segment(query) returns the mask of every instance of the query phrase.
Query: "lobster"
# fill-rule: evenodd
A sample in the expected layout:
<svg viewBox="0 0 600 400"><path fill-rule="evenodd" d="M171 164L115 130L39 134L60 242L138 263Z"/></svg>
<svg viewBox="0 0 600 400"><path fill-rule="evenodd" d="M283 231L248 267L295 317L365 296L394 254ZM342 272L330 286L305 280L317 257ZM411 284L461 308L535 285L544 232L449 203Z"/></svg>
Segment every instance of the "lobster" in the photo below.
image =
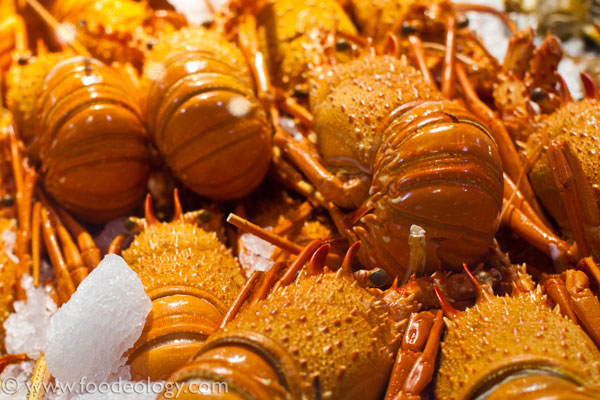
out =
<svg viewBox="0 0 600 400"><path fill-rule="evenodd" d="M436 343L443 328L441 311L417 313L418 305L414 295L401 296L395 286L385 291L364 288L357 283L350 267L359 243L351 246L338 272L332 272L324 265L329 246L316 239L306 247L279 280L270 270L261 282L254 285L255 290L241 290L237 302L239 310L243 302L251 298L247 307L224 320L223 329L212 335L199 352L187 365L170 376L169 381L183 383L179 393L166 390L160 398L194 398L201 395L192 390L196 382L228 382L228 393L212 393L213 397L271 399L294 398L319 398L376 399L384 393L396 351L401 347L416 357L402 365L413 373L406 381L407 391L417 390L421 382L431 379L438 347L424 344ZM428 328L432 331L429 339L421 334ZM402 386L405 382L400 380L393 383ZM411 322L406 326L411 313ZM309 260L308 267L302 267Z"/></svg>
<svg viewBox="0 0 600 400"><path fill-rule="evenodd" d="M131 218L131 222L140 232L128 248L122 252L123 258L139 276L152 302L153 306L141 336L128 354L128 361L133 379L163 380L187 362L199 349L208 336L216 330L225 312L246 280L237 261L218 240L214 233L208 233L196 225L198 220L206 216L203 210L183 214L176 190L174 194L175 213L172 221L168 223L159 223L154 215L150 196L146 200L144 219ZM119 238L111 247L111 252L118 252Z"/></svg>
<svg viewBox="0 0 600 400"><path fill-rule="evenodd" d="M596 155L600 150L596 140L599 103L600 98L598 88L590 77L585 74L581 75L587 97L581 101L574 101L556 69L562 53L558 39L549 35L539 49L534 49L532 31L524 30L514 37L509 44L508 56L495 88L495 101L508 130L515 139L526 141L524 155L530 165L527 172L533 188L541 202L557 223L566 237L574 239L576 246L557 236L550 225L544 223L531 214L526 217L519 206L507 201L502 220L521 236L554 261L559 270L588 256L600 257L600 237L597 232L600 221L600 211L598 207L598 164ZM467 87L466 91L472 99L476 95ZM464 75L461 80L468 86ZM515 197L506 196L508 201Z"/></svg>
<svg viewBox="0 0 600 400"><path fill-rule="evenodd" d="M438 298L447 318L447 331L443 339L439 370L435 384L435 396L441 399L463 399L482 398L493 399L542 398L548 396L559 399L595 399L600 392L600 352L590 337L573 320L553 312L540 286L536 286L525 272L524 266L519 266L512 295L503 297L495 296L487 285L481 284L465 269L477 291L477 305L459 313L438 290ZM578 307L584 317L596 322L600 317L600 304L589 288L589 282L585 273L573 270L566 270L566 285L571 296L570 302ZM597 323L592 326L597 339L599 331Z"/></svg>
<svg viewBox="0 0 600 400"><path fill-rule="evenodd" d="M200 28L182 30L164 36L153 47L145 64L144 81L147 94L147 117L149 130L155 144L174 173L184 184L198 194L215 199L233 199L245 196L257 187L265 176L271 160L271 141L272 129L267 116L267 110L255 95L253 78L243 53L219 32Z"/></svg>
<svg viewBox="0 0 600 400"><path fill-rule="evenodd" d="M25 0L45 20L51 19L60 21L61 25L53 27L52 33L60 46L66 44L76 36L83 46L90 52L92 56L106 63L116 62L128 62L138 67L142 65L147 47L151 47L157 35L175 30L187 25L185 17L170 10L154 10L144 1L120 0L116 1L102 0L86 0L82 1L62 0L54 0L50 1L49 14L37 0Z"/></svg>
<svg viewBox="0 0 600 400"><path fill-rule="evenodd" d="M472 114L458 104L447 100L403 59L382 55L376 56L368 55L346 64L319 68L311 81L310 106L313 112L319 159L304 146L282 132L275 134L275 144L280 147L285 157L300 168L326 201L355 211L344 217L338 208L328 206L340 231L353 241L360 239L362 243L359 259L366 267L383 267L392 279L396 276L404 283L412 273L432 272L442 265L457 268L464 262L474 263L487 253L493 236L499 226L503 187L502 167L495 139L485 126ZM411 224L420 225L427 233L427 260L425 272L409 270L408 236Z"/></svg>
<svg viewBox="0 0 600 400"><path fill-rule="evenodd" d="M34 160L41 163L45 189L55 199L78 216L92 222L102 222L124 214L131 210L143 197L149 169L149 157L146 145L146 133L142 121L139 100L130 94L137 92L136 87L127 74L106 66L98 60L83 56L75 56L64 52L44 54L30 60L24 65L14 65L8 73L9 90L7 94L7 103L14 116L20 137L25 142L27 154Z"/></svg>

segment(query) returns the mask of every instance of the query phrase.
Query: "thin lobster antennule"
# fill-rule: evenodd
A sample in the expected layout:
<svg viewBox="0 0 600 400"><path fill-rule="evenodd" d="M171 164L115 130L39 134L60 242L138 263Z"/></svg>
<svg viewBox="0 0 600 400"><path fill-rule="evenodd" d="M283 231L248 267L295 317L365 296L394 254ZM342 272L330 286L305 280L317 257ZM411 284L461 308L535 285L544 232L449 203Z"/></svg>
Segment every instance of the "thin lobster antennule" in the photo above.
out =
<svg viewBox="0 0 600 400"><path fill-rule="evenodd" d="M426 83L434 89L438 90L437 86L433 77L427 65L424 52L422 40L418 36L414 35L410 35L408 38L413 52L420 70Z"/></svg>
<svg viewBox="0 0 600 400"><path fill-rule="evenodd" d="M584 72L580 72L580 77L584 87L586 98L596 99L600 99L600 92L596 83L591 76Z"/></svg>
<svg viewBox="0 0 600 400"><path fill-rule="evenodd" d="M296 244L280 236L268 231L233 213L230 213L227 218L226 221L244 231L252 234L284 250L296 255L302 253L302 246Z"/></svg>
<svg viewBox="0 0 600 400"><path fill-rule="evenodd" d="M445 315L452 320L454 320L460 315L460 311L454 308L450 303L439 287L435 283L433 286L436 297Z"/></svg>
<svg viewBox="0 0 600 400"><path fill-rule="evenodd" d="M471 272L465 264L463 264L463 269L465 273L475 289L476 295L476 303L478 304L489 301L493 298L493 295L483 288L479 281L477 279Z"/></svg>

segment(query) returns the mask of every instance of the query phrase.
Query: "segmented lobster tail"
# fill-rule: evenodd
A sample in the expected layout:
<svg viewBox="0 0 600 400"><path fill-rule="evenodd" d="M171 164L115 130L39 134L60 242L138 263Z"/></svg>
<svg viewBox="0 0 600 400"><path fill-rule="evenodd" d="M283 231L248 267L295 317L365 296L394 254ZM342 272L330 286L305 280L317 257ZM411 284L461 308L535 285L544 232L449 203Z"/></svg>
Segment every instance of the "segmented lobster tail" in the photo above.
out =
<svg viewBox="0 0 600 400"><path fill-rule="evenodd" d="M156 45L144 72L149 87L147 108L149 128L154 142L177 177L188 187L198 194L216 199L227 199L240 198L255 189L265 176L271 157L271 128L267 120L265 111L254 94L254 85L243 55L238 49L215 32L198 29L186 29L169 36Z"/></svg>
<svg viewBox="0 0 600 400"><path fill-rule="evenodd" d="M42 163L46 190L59 202L78 216L92 222L103 222L127 213L140 201L143 196L149 171L149 162L145 131L138 102L130 94L136 92L122 74L94 59L83 57L72 57L58 63L45 76L35 108L37 130L41 133L39 140L39 155Z"/></svg>
<svg viewBox="0 0 600 400"><path fill-rule="evenodd" d="M205 232L195 224L199 213L193 212L183 214L178 212L171 223L158 223L151 210L151 204L148 196L146 204L146 218L138 225L142 231L127 250L123 251L123 257L140 278L152 302L152 310L148 317L142 334L127 356L133 379L164 380L197 353L206 339L217 329L225 313L245 280L240 267L229 251L220 243L215 234ZM180 201L175 194L176 205Z"/></svg>
<svg viewBox="0 0 600 400"><path fill-rule="evenodd" d="M401 112L392 112L382 131L383 141L375 159L374 173L370 191L372 195L365 205L371 211L363 216L355 228L370 256L385 264L408 265L408 240L411 224L417 224L427 231L429 271L442 265L461 269L462 263L473 264L486 252L499 225L499 217L502 206L503 180L501 163L495 141L488 129L463 107L448 101L419 101L410 107L400 106ZM392 258L394 262L389 262L386 257Z"/></svg>

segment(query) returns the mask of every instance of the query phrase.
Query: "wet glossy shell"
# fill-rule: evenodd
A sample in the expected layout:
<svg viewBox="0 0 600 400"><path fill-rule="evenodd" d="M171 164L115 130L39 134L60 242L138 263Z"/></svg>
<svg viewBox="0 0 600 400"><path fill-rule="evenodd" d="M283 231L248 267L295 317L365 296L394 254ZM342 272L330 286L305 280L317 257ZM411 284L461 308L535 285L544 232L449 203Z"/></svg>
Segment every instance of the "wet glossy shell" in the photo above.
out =
<svg viewBox="0 0 600 400"><path fill-rule="evenodd" d="M435 386L436 398L451 400L468 398L488 388L493 380L499 380L511 373L518 375L519 371L527 369L532 370L531 375L539 374L541 379L550 372L563 377L568 381L591 385L600 383L600 353L591 340L580 328L569 320L553 312L539 300L505 297L499 297L469 309L452 322L448 322L448 328L443 341L439 372ZM536 389L543 390L541 385Z"/></svg>
<svg viewBox="0 0 600 400"><path fill-rule="evenodd" d="M142 121L137 92L126 76L94 59L81 57L66 58L56 64L44 75L40 85L39 78L55 57L36 59L30 68L22 69L18 87L28 88L24 93L13 93L11 105L17 112L17 120L25 123L25 133L30 126L34 126L35 137L25 134L25 141L31 140L30 144L41 162L45 188L59 203L83 219L94 222L103 222L127 213L140 201L144 194L149 168L146 135ZM35 71L35 80L28 84L27 71ZM32 98L35 102L31 113Z"/></svg>
<svg viewBox="0 0 600 400"><path fill-rule="evenodd" d="M187 379L204 376L217 376L221 370L211 367L219 361L202 358L202 354L229 347L235 352L235 346L241 346L261 355L280 375L280 385L286 387L292 398L353 399L378 399L384 392L395 352L399 345L400 334L396 337L393 323L388 314L389 308L364 289L341 278L336 278L332 272L317 276L300 278L289 286L271 293L267 299L244 310L221 331L209 338L197 361L186 368L188 372ZM249 398L258 392L253 392L250 385L239 390L250 390Z"/></svg>
<svg viewBox="0 0 600 400"><path fill-rule="evenodd" d="M53 0L50 10L54 17L60 22L72 24L73 33L77 32L77 38L88 51L95 57L107 63L114 61L140 61L143 56L140 48L146 44L140 42L143 37L143 26L147 18L151 16L152 11L144 1L120 0Z"/></svg>
<svg viewBox="0 0 600 400"><path fill-rule="evenodd" d="M465 263L473 263L485 255L499 224L503 185L501 163L495 142L488 130L465 109L458 105L441 100L441 95L427 86L418 72L404 62L390 57L367 57L334 68L312 80L311 101L320 153L331 170L350 175L358 175L370 181L370 191L355 207L364 207L365 213L355 224L354 230L362 242L359 258L367 266L384 268L392 275L403 279L408 265L408 238L410 226L415 223L426 230L429 272L444 266L459 268Z"/></svg>
<svg viewBox="0 0 600 400"><path fill-rule="evenodd" d="M295 86L306 82L310 63L317 64L323 55L320 33L326 34L335 30L353 34L357 33L355 27L338 2L334 0L310 0L306 1L286 0L275 0L268 3L257 16L264 49L275 84L280 88L293 90ZM347 56L337 53L341 60L347 61Z"/></svg>
<svg viewBox="0 0 600 400"><path fill-rule="evenodd" d="M148 124L154 142L177 177L189 188L201 195L216 199L230 199L243 197L256 188L264 177L270 163L271 153L270 143L272 132L264 111L254 94L254 84L241 51L215 32L199 29L184 29L162 39L155 47L145 65L144 76L148 92L147 115Z"/></svg>
<svg viewBox="0 0 600 400"><path fill-rule="evenodd" d="M207 233L193 224L181 221L151 225L139 234L129 248L123 252L123 258L138 275L153 302L153 306L142 335L128 356L133 378L144 379L148 377L154 380L164 380L174 371L182 366L197 352L204 341L216 328L244 282L240 267L229 251L219 241L214 233Z"/></svg>
<svg viewBox="0 0 600 400"><path fill-rule="evenodd" d="M350 0L354 17L357 22L362 34L380 40L393 28L400 28L399 21L407 21L414 27L430 35L435 31L439 34L440 28L443 32L444 21L439 16L441 10L440 7L443 3L447 3L447 0L430 0L426 1L418 0ZM425 24L430 25L425 29ZM395 33L399 33L399 29L397 29ZM425 13L426 8L429 12Z"/></svg>
<svg viewBox="0 0 600 400"><path fill-rule="evenodd" d="M600 200L600 101L593 99L587 99L580 101L570 102L560 108L542 122L535 134L531 135L527 147L532 151L540 144L548 145L551 139L562 138L569 142L577 157L580 161L585 174L595 191L597 200ZM554 182L544 147L540 156L533 165L529 174L533 189L544 205L561 226L565 228L569 226L568 219L562 201L555 201L561 196Z"/></svg>

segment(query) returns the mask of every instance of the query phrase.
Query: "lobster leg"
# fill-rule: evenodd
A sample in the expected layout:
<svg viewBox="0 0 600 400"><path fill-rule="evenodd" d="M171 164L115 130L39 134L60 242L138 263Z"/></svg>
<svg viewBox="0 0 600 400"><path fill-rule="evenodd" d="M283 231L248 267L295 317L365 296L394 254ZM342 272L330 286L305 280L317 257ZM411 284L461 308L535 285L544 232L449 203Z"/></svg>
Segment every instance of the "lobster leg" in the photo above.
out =
<svg viewBox="0 0 600 400"><path fill-rule="evenodd" d="M402 346L397 355L386 394L384 400L408 399L406 400L421 399L420 395L432 379L441 335L443 330L443 313L441 309L434 314L428 311L412 314L402 342Z"/></svg>
<svg viewBox="0 0 600 400"><path fill-rule="evenodd" d="M456 65L456 75L463 89L467 101L472 112L486 124L491 129L498 144L502 160L503 166L509 176L518 183L518 187L541 219L549 226L549 221L544 220L544 214L534 194L530 184L525 174L516 149L505 127L492 110L479 99L467 77L466 72L460 63Z"/></svg>
<svg viewBox="0 0 600 400"><path fill-rule="evenodd" d="M422 41L418 36L414 35L410 35L408 39L413 53L417 61L417 65L418 65L423 77L427 83L429 85L433 88L437 89L437 86L433 77L428 67L427 67Z"/></svg>
<svg viewBox="0 0 600 400"><path fill-rule="evenodd" d="M93 240L90 234L65 210L58 206L56 209L58 215L72 235L77 238L77 242L85 265L91 272L100 262L100 251Z"/></svg>
<svg viewBox="0 0 600 400"><path fill-rule="evenodd" d="M57 277L59 297L61 303L67 302L75 291L75 286L72 279L59 246L54 229L52 225L48 211L44 208L42 208L42 213L43 233L45 245L55 272Z"/></svg>
<svg viewBox="0 0 600 400"><path fill-rule="evenodd" d="M520 210L533 222L537 224L540 228L545 230L549 234L554 234L544 223L523 195L517 188L515 183L510 178L507 174L503 174L504 178L504 198L508 200L511 204Z"/></svg>
<svg viewBox="0 0 600 400"><path fill-rule="evenodd" d="M454 86L455 80L454 76L455 64L455 55L456 31L455 33L456 25L456 20L454 15L450 14L447 20L446 50L444 59L442 83L442 92L443 96L450 100L453 96Z"/></svg>
<svg viewBox="0 0 600 400"><path fill-rule="evenodd" d="M369 180L365 175L358 178L354 178L344 181L337 177L327 170L313 154L301 144L285 133L278 131L274 137L274 144L282 149L285 155L289 157L295 165L297 165L307 177L316 187L324 198L333 202L337 205L346 208L355 208L359 207L367 196L369 187Z"/></svg>
<svg viewBox="0 0 600 400"><path fill-rule="evenodd" d="M553 140L547 149L548 161L555 181L560 191L568 216L580 257L595 256L600 256L600 235L597 230L600 225L600 211L591 186L586 178L580 163L567 142L562 140Z"/></svg>
<svg viewBox="0 0 600 400"><path fill-rule="evenodd" d="M588 276L582 271L570 269L564 272L566 288L570 296L570 305L577 317L580 323L584 327L586 331L596 344L598 346L600 346L600 302L591 290Z"/></svg>

